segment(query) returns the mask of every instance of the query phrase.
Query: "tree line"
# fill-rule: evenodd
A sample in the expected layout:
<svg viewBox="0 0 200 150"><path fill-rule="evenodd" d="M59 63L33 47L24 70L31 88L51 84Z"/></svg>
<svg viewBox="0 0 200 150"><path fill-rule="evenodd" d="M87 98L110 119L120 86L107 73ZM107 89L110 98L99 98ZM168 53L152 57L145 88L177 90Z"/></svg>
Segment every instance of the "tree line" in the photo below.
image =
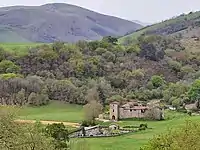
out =
<svg viewBox="0 0 200 150"><path fill-rule="evenodd" d="M117 39L110 37L106 37L99 41L85 42L87 41L80 41L74 44L58 42L51 44L46 44L27 49L28 53L20 56L14 53L10 53L0 47L0 103L11 105L24 105L26 104L38 106L48 104L49 100L56 100L79 104L87 104L87 99L86 97L88 90L96 88L99 96L99 101L103 106L114 100L120 101L136 99L143 101L147 101L153 99L163 99L170 104L178 104L189 103L195 99L188 95L188 91L191 87L194 80L200 77L198 69L199 63L198 64L199 54L187 53L179 40L161 36L150 35L146 36L144 35L138 38L137 42L130 42L125 45L118 44ZM175 90L171 90L173 87Z"/></svg>

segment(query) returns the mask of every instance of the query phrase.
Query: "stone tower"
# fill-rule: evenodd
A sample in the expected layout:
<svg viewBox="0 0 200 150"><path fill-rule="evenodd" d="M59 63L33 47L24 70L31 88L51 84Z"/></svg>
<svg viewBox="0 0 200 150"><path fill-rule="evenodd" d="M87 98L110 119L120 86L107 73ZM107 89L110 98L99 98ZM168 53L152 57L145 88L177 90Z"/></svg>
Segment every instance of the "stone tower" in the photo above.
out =
<svg viewBox="0 0 200 150"><path fill-rule="evenodd" d="M119 118L119 103L117 102L112 102L110 105L110 120L118 120Z"/></svg>

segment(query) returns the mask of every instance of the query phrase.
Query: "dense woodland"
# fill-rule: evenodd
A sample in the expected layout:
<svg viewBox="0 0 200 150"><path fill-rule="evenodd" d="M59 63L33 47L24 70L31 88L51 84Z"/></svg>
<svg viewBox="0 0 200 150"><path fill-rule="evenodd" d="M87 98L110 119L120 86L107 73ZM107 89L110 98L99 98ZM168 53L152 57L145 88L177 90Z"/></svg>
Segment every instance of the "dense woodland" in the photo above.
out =
<svg viewBox="0 0 200 150"><path fill-rule="evenodd" d="M51 100L65 101L70 103L83 104L87 103L86 94L89 90L95 87L99 94L100 103L104 105L114 100L123 101L135 99L140 100L145 102L154 99L162 99L167 103L178 107L186 103L195 102L199 96L199 80L194 81L200 77L199 67L200 63L200 54L187 52L178 37L168 37L153 35L143 35L138 38L137 42L133 42L126 45L120 45L115 37L106 37L99 41L94 41L90 42L80 41L75 44L71 44L59 42L51 44L46 44L37 46L27 49L28 54L20 56L15 53L10 53L2 48L0 50L0 103L4 104L19 105L33 105L37 106L46 104Z"/></svg>

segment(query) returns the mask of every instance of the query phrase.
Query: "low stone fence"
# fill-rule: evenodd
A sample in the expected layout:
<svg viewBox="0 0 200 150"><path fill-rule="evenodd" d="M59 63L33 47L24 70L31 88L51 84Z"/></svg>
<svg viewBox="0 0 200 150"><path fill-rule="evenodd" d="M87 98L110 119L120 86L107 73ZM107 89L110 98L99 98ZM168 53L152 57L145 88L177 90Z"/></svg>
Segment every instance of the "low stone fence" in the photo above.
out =
<svg viewBox="0 0 200 150"><path fill-rule="evenodd" d="M87 136L77 137L80 138L102 138L109 137L107 138L112 137L116 137L130 134L135 132L139 132L137 131L132 131L130 132L124 133L109 135L101 135L91 136ZM75 137L74 136L74 138L75 138Z"/></svg>
<svg viewBox="0 0 200 150"><path fill-rule="evenodd" d="M91 127L91 129L87 130L86 131L84 127L83 127L74 131L73 130L70 134L69 132L69 137L72 138L92 138L109 137L114 137L123 135L136 132L139 131L139 128L135 129L129 129L121 128L114 130L109 129L109 127L107 126L94 126L96 127Z"/></svg>

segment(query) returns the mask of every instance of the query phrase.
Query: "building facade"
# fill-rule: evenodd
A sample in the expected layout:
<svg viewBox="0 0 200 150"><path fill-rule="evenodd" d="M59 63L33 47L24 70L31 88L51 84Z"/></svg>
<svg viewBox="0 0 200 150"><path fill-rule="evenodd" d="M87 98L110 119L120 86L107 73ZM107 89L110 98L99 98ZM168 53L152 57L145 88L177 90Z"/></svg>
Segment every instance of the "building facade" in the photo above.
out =
<svg viewBox="0 0 200 150"><path fill-rule="evenodd" d="M116 120L130 118L144 118L144 113L145 115L146 110L148 110L148 107L140 105L140 104L133 102L129 102L123 105L119 105L121 104L118 102L112 102L110 105L110 120Z"/></svg>

